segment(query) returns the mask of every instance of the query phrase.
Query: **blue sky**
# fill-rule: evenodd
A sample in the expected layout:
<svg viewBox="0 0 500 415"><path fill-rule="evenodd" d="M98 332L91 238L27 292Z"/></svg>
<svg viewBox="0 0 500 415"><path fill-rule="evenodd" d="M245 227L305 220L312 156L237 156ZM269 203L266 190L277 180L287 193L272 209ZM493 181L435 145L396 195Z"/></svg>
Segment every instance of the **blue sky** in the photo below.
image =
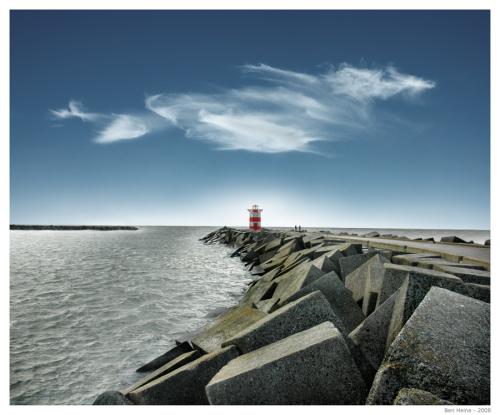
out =
<svg viewBox="0 0 500 415"><path fill-rule="evenodd" d="M248 207L257 202L263 208L263 226L305 226L490 229L490 100L489 13L477 11L250 11L241 12L219 11L125 11L14 11L11 17L11 223L181 225L246 225Z"/></svg>

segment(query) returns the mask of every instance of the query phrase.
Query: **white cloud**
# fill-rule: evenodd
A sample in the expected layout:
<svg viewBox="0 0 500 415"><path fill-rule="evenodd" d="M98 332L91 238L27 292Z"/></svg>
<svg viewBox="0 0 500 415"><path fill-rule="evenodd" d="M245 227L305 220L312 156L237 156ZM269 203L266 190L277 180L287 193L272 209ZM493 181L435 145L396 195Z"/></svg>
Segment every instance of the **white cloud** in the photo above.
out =
<svg viewBox="0 0 500 415"><path fill-rule="evenodd" d="M333 69L324 74L323 78L330 87L333 94L338 95L345 95L357 100L365 102L375 99L387 99L396 95L406 93L410 95L416 95L424 91L435 87L435 83L412 75L401 74L395 68L391 67L383 69L377 69L357 68L347 65L341 65L338 70Z"/></svg>
<svg viewBox="0 0 500 415"><path fill-rule="evenodd" d="M101 144L114 142L122 140L128 140L137 138L147 134L150 130L144 121L139 117L123 114L114 114L112 120L98 135L95 139L96 142Z"/></svg>
<svg viewBox="0 0 500 415"><path fill-rule="evenodd" d="M106 114L86 112L82 104L75 100L71 100L68 105L68 109L49 110L54 116L60 119L77 118L83 121L95 124L100 130L94 141L101 144L109 143L117 141L134 139L143 136L158 125L150 120L151 116L148 114L137 115L121 114Z"/></svg>
<svg viewBox="0 0 500 415"><path fill-rule="evenodd" d="M318 141L335 139L341 134L370 127L374 100L388 99L397 95L415 96L436 85L432 82L410 75L402 74L392 67L380 69L357 68L343 64L338 69L330 68L323 74L313 75L276 68L263 64L242 66L245 72L253 74L267 82L266 86L250 86L219 92L215 94L169 94L149 96L146 100L146 107L169 122L185 131L186 136L212 142L221 150L243 150L267 153L295 151L314 152L313 144Z"/></svg>
<svg viewBox="0 0 500 415"><path fill-rule="evenodd" d="M145 105L150 112L144 113L109 115L86 112L79 102L71 100L67 109L51 110L53 115L62 119L73 117L98 124L100 129L95 141L101 143L135 139L159 128L158 120L162 120L163 126L171 125L183 130L186 137L214 143L220 150L242 150L255 152L274 153L294 151L317 152L314 145L318 141L333 140L365 132L374 126L376 102L400 96L413 97L435 87L435 82L412 75L400 73L395 67L377 68L360 68L345 64L328 68L320 74L308 74L259 64L241 66L244 72L257 78L261 83L234 89L221 89L216 93L157 94L146 98Z"/></svg>
<svg viewBox="0 0 500 415"><path fill-rule="evenodd" d="M83 121L95 121L101 118L101 114L85 112L83 105L79 102L75 100L71 100L68 105L68 108L66 108L55 110L49 110L55 117L62 119L73 118L78 118Z"/></svg>

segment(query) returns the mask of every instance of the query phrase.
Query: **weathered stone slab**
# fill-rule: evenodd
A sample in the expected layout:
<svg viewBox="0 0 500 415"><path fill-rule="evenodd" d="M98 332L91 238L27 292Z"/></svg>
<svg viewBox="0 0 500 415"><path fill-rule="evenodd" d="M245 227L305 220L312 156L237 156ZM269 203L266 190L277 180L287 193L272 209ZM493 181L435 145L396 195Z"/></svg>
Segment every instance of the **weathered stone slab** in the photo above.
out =
<svg viewBox="0 0 500 415"><path fill-rule="evenodd" d="M391 258L392 262L399 265L416 266L419 261L426 258L432 258L439 259L441 258L439 254L414 253L414 254L395 255Z"/></svg>
<svg viewBox="0 0 500 415"><path fill-rule="evenodd" d="M431 391L438 397L458 405L490 405L490 309L489 304L437 287L432 287L392 344L375 378L367 400L367 404L391 404L401 388L418 388Z"/></svg>
<svg viewBox="0 0 500 415"><path fill-rule="evenodd" d="M339 258L339 264L341 273L340 276L343 282L346 278L346 277L355 270L365 263L374 256L375 256L375 252L367 252L367 253L352 255L345 257Z"/></svg>
<svg viewBox="0 0 500 415"><path fill-rule="evenodd" d="M280 299L279 305L288 298L303 287L314 281L326 273L313 265L313 262L307 262L300 266L274 280L278 284L273 297Z"/></svg>
<svg viewBox="0 0 500 415"><path fill-rule="evenodd" d="M466 283L454 291L458 292L462 294L478 300L490 303L490 286L470 283Z"/></svg>
<svg viewBox="0 0 500 415"><path fill-rule="evenodd" d="M422 276L428 279L448 281L455 285L462 283L461 279L453 275L418 267L406 266L387 263L384 266L384 276L381 291L377 302L377 306L384 302L388 298L402 285L407 276ZM444 288L450 288L449 284Z"/></svg>
<svg viewBox="0 0 500 415"><path fill-rule="evenodd" d="M445 236L440 239L441 242L456 243L466 243L466 241L456 236Z"/></svg>
<svg viewBox="0 0 500 415"><path fill-rule="evenodd" d="M325 321L330 321L336 325L342 325L341 321L331 308L327 300L321 292L316 291L278 309L247 328L226 341L223 346L235 345L242 353L246 353L282 339L295 333L308 329Z"/></svg>
<svg viewBox="0 0 500 415"><path fill-rule="evenodd" d="M447 273L452 274L462 279L463 282L485 285L490 285L490 272L488 271L477 269L465 268L458 266L435 265L434 268L435 270Z"/></svg>
<svg viewBox="0 0 500 415"><path fill-rule="evenodd" d="M134 403L121 393L117 391L106 391L97 397L93 404L94 405L133 405Z"/></svg>
<svg viewBox="0 0 500 415"><path fill-rule="evenodd" d="M143 405L195 405L208 404L208 400L205 393L205 387L217 372L230 361L240 355L235 347L228 347L205 355L192 362L149 383L129 393L128 398L136 404Z"/></svg>
<svg viewBox="0 0 500 415"><path fill-rule="evenodd" d="M232 361L218 372L206 387L208 398L211 404L219 405L234 404L239 405L318 404L363 404L366 394L366 387L342 336L332 323L327 322L293 335L247 354L243 355Z"/></svg>
<svg viewBox="0 0 500 415"><path fill-rule="evenodd" d="M247 306L242 306L233 308L218 317L211 323L207 325L199 335L192 339L192 344L196 347L207 353L213 352L221 348L221 344L225 341L260 319L268 315L260 310Z"/></svg>
<svg viewBox="0 0 500 415"><path fill-rule="evenodd" d="M388 334L393 310L396 298L399 293L396 292L378 308L350 333L348 337L352 343L362 354L370 366L357 364L362 370L363 376L367 384L371 384L373 378L383 359L385 353Z"/></svg>
<svg viewBox="0 0 500 415"><path fill-rule="evenodd" d="M161 367L157 369L131 386L121 391L122 395L126 395L132 391L166 374L175 370L180 367L193 361L200 357L201 355L200 351L196 350L192 350L170 361Z"/></svg>
<svg viewBox="0 0 500 415"><path fill-rule="evenodd" d="M450 402L439 398L437 396L429 392L420 389L412 388L402 388L399 392L393 403L395 405L454 405Z"/></svg>
<svg viewBox="0 0 500 415"><path fill-rule="evenodd" d="M320 270L326 273L333 271L335 271L335 267L334 265L328 257L328 256L324 255L312 261L311 264L318 268Z"/></svg>
<svg viewBox="0 0 500 415"><path fill-rule="evenodd" d="M162 355L149 362L136 370L136 372L146 372L155 370L163 366L170 361L188 352L193 350L192 346L188 341L184 341Z"/></svg>
<svg viewBox="0 0 500 415"><path fill-rule="evenodd" d="M375 310L376 306L382 287L385 269L384 264L389 262L384 256L380 256L379 260L374 262L369 265L368 270L368 274L366 280L365 287L365 291L363 297L362 310L365 316L369 315Z"/></svg>
<svg viewBox="0 0 500 415"><path fill-rule="evenodd" d="M273 298L268 299L259 301L256 305L258 309L266 313L270 313L274 306L278 303L279 299Z"/></svg>
<svg viewBox="0 0 500 415"><path fill-rule="evenodd" d="M320 291L326 298L336 315L341 319L343 326L346 330L346 334L351 331L363 321L364 316L360 308L352 298L352 292L344 286L342 282L335 272L331 272L322 276L295 293L280 305L286 304L296 300L315 291ZM337 327L342 332L342 327Z"/></svg>
<svg viewBox="0 0 500 415"><path fill-rule="evenodd" d="M386 351L388 349L406 322L410 317L428 292L433 286L440 287L456 291L460 291L464 284L456 277L450 275L429 270L421 270L417 268L417 271L410 271L401 286L401 290L396 298L395 304L387 337ZM394 266L394 267L415 268L415 267Z"/></svg>
<svg viewBox="0 0 500 415"><path fill-rule="evenodd" d="M388 263L389 261L383 257L379 255L375 255L366 262L345 277L345 285L352 293L353 299L356 303L364 299L365 294L365 290L366 282L368 278L370 266L372 265L379 264Z"/></svg>
<svg viewBox="0 0 500 415"><path fill-rule="evenodd" d="M484 269L482 265L476 264L463 263L455 262L444 259L425 258L418 261L416 265L423 268L434 269L438 266L444 266L459 267L473 269L477 269L479 270Z"/></svg>

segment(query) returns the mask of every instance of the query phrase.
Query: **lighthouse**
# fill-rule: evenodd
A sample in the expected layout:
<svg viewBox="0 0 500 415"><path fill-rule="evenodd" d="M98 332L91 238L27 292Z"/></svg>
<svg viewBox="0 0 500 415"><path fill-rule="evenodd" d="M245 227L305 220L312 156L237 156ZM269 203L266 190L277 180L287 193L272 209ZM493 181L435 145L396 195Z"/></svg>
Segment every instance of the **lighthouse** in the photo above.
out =
<svg viewBox="0 0 500 415"><path fill-rule="evenodd" d="M260 232L261 230L261 214L262 210L261 208L260 210L258 205L253 205L251 209L248 209L249 213L249 229L254 232Z"/></svg>

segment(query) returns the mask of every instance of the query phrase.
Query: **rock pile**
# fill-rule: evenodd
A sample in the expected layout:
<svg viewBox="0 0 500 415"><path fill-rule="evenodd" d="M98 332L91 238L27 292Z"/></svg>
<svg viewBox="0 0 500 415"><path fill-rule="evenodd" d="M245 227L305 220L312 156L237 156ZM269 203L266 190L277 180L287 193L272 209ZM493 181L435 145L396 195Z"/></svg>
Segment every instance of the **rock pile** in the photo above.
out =
<svg viewBox="0 0 500 415"><path fill-rule="evenodd" d="M364 247L327 233L276 232L269 230L256 233L224 227L205 236L202 241L208 244L221 243L235 246L232 256L239 257L256 278L251 282L239 305L222 314L187 341L178 342L176 347L137 370L150 373L143 379L125 390L104 392L94 404L303 404L488 405L490 401L490 339L489 272L475 264L455 263L432 254L408 254Z"/></svg>

